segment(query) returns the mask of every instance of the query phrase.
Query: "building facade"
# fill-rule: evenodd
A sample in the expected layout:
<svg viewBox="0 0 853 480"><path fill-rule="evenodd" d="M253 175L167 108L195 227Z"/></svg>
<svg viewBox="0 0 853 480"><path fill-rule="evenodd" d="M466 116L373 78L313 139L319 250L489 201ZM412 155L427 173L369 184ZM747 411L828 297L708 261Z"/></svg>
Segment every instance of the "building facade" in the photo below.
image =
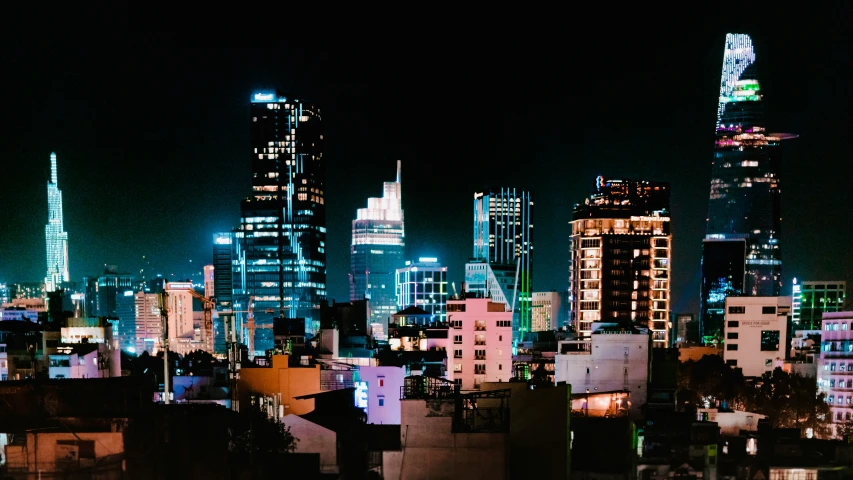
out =
<svg viewBox="0 0 853 480"><path fill-rule="evenodd" d="M440 264L436 258L421 257L417 262L406 261L405 267L396 269L397 310L403 310L410 306L416 306L431 314L434 322L446 323L446 305L448 296L447 283L447 267Z"/></svg>
<svg viewBox="0 0 853 480"><path fill-rule="evenodd" d="M571 251L569 281L570 321L582 337L591 336L593 321L616 321L629 322L652 331L652 340L655 347L667 347L669 333L671 278L670 189L668 183L625 180L609 180L598 176L596 183L596 191L581 204L575 205L571 227Z"/></svg>
<svg viewBox="0 0 853 480"><path fill-rule="evenodd" d="M321 113L319 109L303 101L286 97L276 92L263 91L252 94L250 105L251 124L252 194L241 203L241 221L232 238L232 302L240 321L244 320L250 297L254 297L255 323L263 327L272 327L273 317L304 318L309 331L314 332L319 328L319 305L326 297L326 243L325 177ZM258 328L255 334L254 345L259 352L273 348L272 328Z"/></svg>
<svg viewBox="0 0 853 480"><path fill-rule="evenodd" d="M397 366L361 366L358 371L358 380L356 384L357 399L360 392L366 404L367 424L400 425L400 393L404 383L405 369Z"/></svg>
<svg viewBox="0 0 853 480"><path fill-rule="evenodd" d="M133 290L133 277L129 274L116 272L114 268L109 268L97 279L96 296L96 316L113 317L117 317L117 299L125 293Z"/></svg>
<svg viewBox="0 0 853 480"><path fill-rule="evenodd" d="M55 291L61 283L69 281L68 234L64 229L62 193L58 186L57 155L52 152L50 156L51 166L51 176L47 186L48 198L48 222L45 228L45 232L47 259L47 271L45 279L45 291L50 292Z"/></svg>
<svg viewBox="0 0 853 480"><path fill-rule="evenodd" d="M474 193L474 227L472 260L485 263L492 267L494 271L514 271L513 284L507 285L502 294L509 303L509 310L515 314L513 320L513 341L517 343L530 331L532 312L533 202L531 192L513 188L503 188Z"/></svg>
<svg viewBox="0 0 853 480"><path fill-rule="evenodd" d="M396 270L404 266L405 246L404 217L401 200L401 163L398 159L396 181L383 183L383 196L368 198L367 207L358 209L356 218L352 223L351 263L350 274L350 301L367 299L370 311L369 320L374 338L384 341L387 337L389 318L397 311Z"/></svg>
<svg viewBox="0 0 853 480"><path fill-rule="evenodd" d="M640 330L614 322L595 322L591 327L591 335L586 339L559 341L555 363L555 379L557 383L565 382L571 386L571 391L575 394L585 393L594 394L609 393L625 391L630 392L628 409L634 419L642 417L642 407L646 403L650 368L650 338L647 330Z"/></svg>
<svg viewBox="0 0 853 480"><path fill-rule="evenodd" d="M839 312L843 310L846 297L846 281L803 281L798 283L794 277L792 290L793 296L793 329L798 330L811 330L820 329L822 322L822 314L828 312Z"/></svg>
<svg viewBox="0 0 853 480"><path fill-rule="evenodd" d="M232 233L226 232L222 232L213 234L213 268L214 272L213 295L216 310L213 315L214 352L219 355L224 355L227 351L226 341L230 333L230 327L233 323L234 313L229 313L232 309L232 290L233 286L232 275Z"/></svg>
<svg viewBox="0 0 853 480"><path fill-rule="evenodd" d="M764 115L763 96L756 68L756 58L751 38L744 34L728 34L726 38L716 125L716 137L705 239L703 249L700 313L701 335L718 339L723 329L720 309L728 296L778 296L781 292L782 259L780 246L781 226L780 168L779 143L794 135L767 133Z"/></svg>
<svg viewBox="0 0 853 480"><path fill-rule="evenodd" d="M822 315L821 345L817 373L817 383L819 391L823 392L830 407L830 412L832 423L837 425L853 421L853 312L827 312Z"/></svg>
<svg viewBox="0 0 853 480"><path fill-rule="evenodd" d="M532 314L531 331L537 332L551 330L555 331L565 326L567 307L563 301L563 296L560 292L554 291L548 292L534 292L532 296Z"/></svg>
<svg viewBox="0 0 853 480"><path fill-rule="evenodd" d="M448 368L448 378L461 385L462 390L478 389L482 382L508 382L512 377L512 344L512 312L506 311L505 304L494 302L487 298L467 298L463 300L448 300L448 337L452 342L447 348L448 362L452 364L452 368Z"/></svg>
<svg viewBox="0 0 853 480"><path fill-rule="evenodd" d="M723 357L726 363L733 367L740 368L744 376L757 377L774 370L777 363L782 362L789 356L791 311L791 297L753 297L730 297L726 299L725 334Z"/></svg>
<svg viewBox="0 0 853 480"><path fill-rule="evenodd" d="M154 293L140 292L136 292L133 297L134 301L135 339L135 351L140 354L144 351L148 351L150 355L153 354L160 349L162 334L162 319L159 304L158 295Z"/></svg>

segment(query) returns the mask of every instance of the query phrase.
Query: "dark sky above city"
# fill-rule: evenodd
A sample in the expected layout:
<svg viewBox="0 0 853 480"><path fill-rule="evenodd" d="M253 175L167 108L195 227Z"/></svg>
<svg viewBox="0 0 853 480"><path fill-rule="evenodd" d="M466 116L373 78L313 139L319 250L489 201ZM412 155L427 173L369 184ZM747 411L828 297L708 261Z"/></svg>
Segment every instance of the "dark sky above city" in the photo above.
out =
<svg viewBox="0 0 853 480"><path fill-rule="evenodd" d="M566 289L571 207L590 193L596 175L672 182L674 311L695 310L698 303L700 254L707 208L714 127L725 32L751 33L756 49L769 130L800 134L783 148L783 271L787 285L792 277L853 280L849 233L853 218L849 182L843 180L851 169L851 10L847 5L787 11L777 8L734 21L737 12L679 17L672 11L625 12L632 23L613 21L601 12L585 20L570 17L558 28L530 23L520 28L427 21L424 27L375 28L364 34L356 21L344 27L321 25L304 37L295 33L243 35L128 33L91 43L69 38L16 39L5 54L4 134L0 138L3 186L0 190L0 281L39 281L45 270L44 226L47 218L46 184L51 150L58 154L72 277L96 274L111 264L126 272L185 277L211 261L211 235L238 224L240 199L250 192L249 97L252 90L273 88L321 106L326 132L329 297L346 301L351 219L369 196L380 196L383 181L394 180L396 159L401 159L408 257L437 256L450 267L450 279L460 283L471 248L473 192L487 187L514 186L535 192L534 290Z"/></svg>

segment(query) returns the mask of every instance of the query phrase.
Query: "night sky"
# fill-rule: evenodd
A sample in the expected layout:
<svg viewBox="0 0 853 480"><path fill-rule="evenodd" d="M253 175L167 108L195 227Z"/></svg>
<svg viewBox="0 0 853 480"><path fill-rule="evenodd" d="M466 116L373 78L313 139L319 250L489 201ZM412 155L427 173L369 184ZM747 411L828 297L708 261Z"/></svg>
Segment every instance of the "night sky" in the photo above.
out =
<svg viewBox="0 0 853 480"><path fill-rule="evenodd" d="M678 23L674 12L649 12L626 23L573 20L556 29L531 23L524 28L476 27L462 23L373 31L363 37L357 25L321 28L294 44L285 36L239 36L133 33L97 42L76 42L70 39L17 40L5 53L4 133L0 138L0 281L41 281L45 268L46 185L51 150L57 152L73 279L100 273L106 263L124 271L184 278L211 261L211 234L238 225L239 201L250 192L249 93L271 87L320 105L325 123L328 224L328 284L331 299L347 300L351 218L395 176L395 160L401 160L408 257L435 256L450 266L450 279L459 284L471 249L473 191L489 187L513 186L534 191L534 291L567 288L569 222L572 206L590 193L596 175L672 182L674 311L694 311L698 305L700 252L706 213L720 72L726 31L753 35L769 130L800 134L783 148L783 271L786 285L792 277L853 280L849 233L853 219L850 188L843 175L851 170L851 87L853 80L849 6L812 11L774 11L734 23L731 15L703 15L700 20Z"/></svg>

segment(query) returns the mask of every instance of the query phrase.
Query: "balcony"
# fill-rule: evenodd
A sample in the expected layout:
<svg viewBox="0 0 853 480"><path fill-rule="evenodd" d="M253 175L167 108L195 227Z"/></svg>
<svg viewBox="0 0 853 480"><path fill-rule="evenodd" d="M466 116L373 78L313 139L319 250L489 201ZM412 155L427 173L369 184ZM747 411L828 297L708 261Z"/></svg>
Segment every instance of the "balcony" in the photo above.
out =
<svg viewBox="0 0 853 480"><path fill-rule="evenodd" d="M483 341L476 341L475 340L474 345L479 346L485 346L486 344L485 340L481 340Z"/></svg>
<svg viewBox="0 0 853 480"><path fill-rule="evenodd" d="M479 325L475 325L475 330L478 331L485 331L486 329L486 325L481 325L477 324Z"/></svg>
<svg viewBox="0 0 853 480"><path fill-rule="evenodd" d="M484 355L475 355L475 360L486 360L486 356Z"/></svg>

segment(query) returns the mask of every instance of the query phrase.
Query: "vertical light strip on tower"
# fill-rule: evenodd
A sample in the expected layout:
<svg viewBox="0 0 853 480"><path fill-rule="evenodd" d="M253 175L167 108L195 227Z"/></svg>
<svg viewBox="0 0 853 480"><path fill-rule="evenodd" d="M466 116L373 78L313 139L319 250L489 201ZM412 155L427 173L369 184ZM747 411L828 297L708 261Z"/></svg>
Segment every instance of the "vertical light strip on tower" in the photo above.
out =
<svg viewBox="0 0 853 480"><path fill-rule="evenodd" d="M51 153L51 177L47 187L48 197L48 222L45 228L47 269L45 280L45 291L51 292L59 288L61 283L69 281L68 260L68 234L64 230L62 194L58 187L57 157L55 153Z"/></svg>

